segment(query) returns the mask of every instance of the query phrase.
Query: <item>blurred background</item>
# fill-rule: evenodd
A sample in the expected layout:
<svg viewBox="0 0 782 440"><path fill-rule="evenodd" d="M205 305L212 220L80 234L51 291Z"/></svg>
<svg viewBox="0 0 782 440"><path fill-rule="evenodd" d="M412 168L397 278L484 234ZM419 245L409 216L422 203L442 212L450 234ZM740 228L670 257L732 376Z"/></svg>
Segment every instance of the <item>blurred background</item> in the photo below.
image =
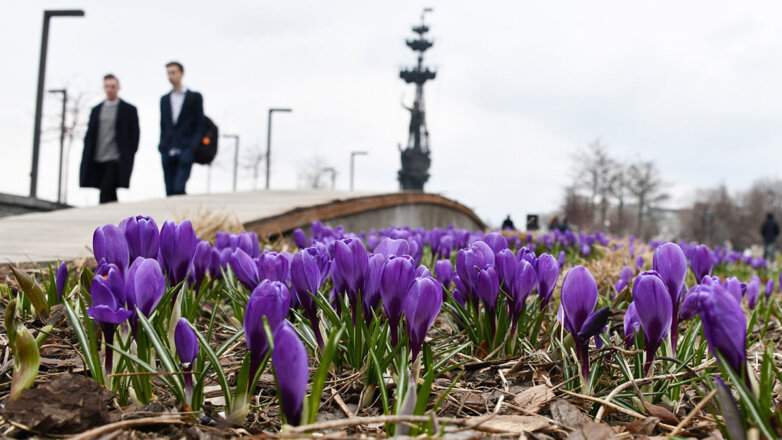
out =
<svg viewBox="0 0 782 440"><path fill-rule="evenodd" d="M425 86L432 166L425 190L453 198L474 209L490 226L499 226L507 214L522 228L527 214L540 214L543 227L555 215L580 229L693 239L708 243L731 241L737 248L758 240L758 229L767 211L780 212L782 191L779 175L782 105L782 3L767 1L744 4L724 1L660 2L644 5L618 1L599 2L401 1L391 3L291 1L281 2L234 1L223 4L205 1L81 2L26 1L6 4L1 35L4 68L0 71L0 193L28 195L36 85L43 9L84 9L85 17L51 19L45 89L68 89L69 103L66 115L66 202L77 207L97 204L98 191L78 188L78 170L89 109L103 100L102 75L113 72L120 80L120 96L138 108L142 136L130 188L119 193L121 203L165 196L159 152L159 98L170 90L164 64L175 59L185 66L184 85L203 94L205 112L224 132L240 135L238 191L264 188L267 110L272 107L292 107L292 114L274 114L271 189L331 189L348 190L351 151L367 151L367 156L356 157L355 190L389 192L398 190L399 143L406 144L409 120L414 88L399 79L399 69L414 64L415 56L404 44L424 7L434 8L426 19L435 46L426 52L426 63L437 70L437 78ZM57 200L61 96L45 93L37 196ZM223 138L210 176L206 166L195 166L187 188L189 194L232 190L234 143Z"/></svg>

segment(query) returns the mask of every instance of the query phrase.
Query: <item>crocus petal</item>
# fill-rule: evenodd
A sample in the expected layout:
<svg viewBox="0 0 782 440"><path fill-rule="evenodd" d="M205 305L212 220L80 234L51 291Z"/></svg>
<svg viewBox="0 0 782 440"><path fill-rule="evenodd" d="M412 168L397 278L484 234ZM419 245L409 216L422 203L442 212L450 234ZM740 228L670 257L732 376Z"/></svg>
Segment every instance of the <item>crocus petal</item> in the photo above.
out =
<svg viewBox="0 0 782 440"><path fill-rule="evenodd" d="M288 424L296 426L300 424L301 420L303 401L305 396L309 373L307 351L290 323L285 321L278 327L274 333L275 348L272 354L272 360L276 375L280 396L282 409Z"/></svg>
<svg viewBox="0 0 782 440"><path fill-rule="evenodd" d="M180 318L180 319L175 328L175 344L178 357L183 365L191 365L197 357L199 352L199 343L195 333L186 318Z"/></svg>
<svg viewBox="0 0 782 440"><path fill-rule="evenodd" d="M538 294L541 300L541 307L545 307L551 299L559 274L560 269L559 265L552 255L544 252L537 260L537 265L536 269L537 277L537 284Z"/></svg>
<svg viewBox="0 0 782 440"><path fill-rule="evenodd" d="M147 259L140 257L134 262L135 270L129 274L133 281L127 285L132 287L133 302L144 315L148 317L156 307L165 292L165 278L162 273L160 266L156 260L151 258Z"/></svg>
<svg viewBox="0 0 782 440"><path fill-rule="evenodd" d="M67 266L65 262L61 262L57 270L56 275L56 287L58 298L62 299L63 290L65 286L67 279L68 271Z"/></svg>
<svg viewBox="0 0 782 440"><path fill-rule="evenodd" d="M722 286L716 284L709 287L711 294L705 295L701 298L701 318L703 325L703 331L712 352L719 352L739 375L746 368L746 342L747 334L746 319L742 308Z"/></svg>
<svg viewBox="0 0 782 440"><path fill-rule="evenodd" d="M587 317L593 312L597 302L598 291L596 282L590 272L584 267L579 265L569 271L563 280L561 296L561 303L563 307L564 319L568 322L571 329L576 333L580 332Z"/></svg>

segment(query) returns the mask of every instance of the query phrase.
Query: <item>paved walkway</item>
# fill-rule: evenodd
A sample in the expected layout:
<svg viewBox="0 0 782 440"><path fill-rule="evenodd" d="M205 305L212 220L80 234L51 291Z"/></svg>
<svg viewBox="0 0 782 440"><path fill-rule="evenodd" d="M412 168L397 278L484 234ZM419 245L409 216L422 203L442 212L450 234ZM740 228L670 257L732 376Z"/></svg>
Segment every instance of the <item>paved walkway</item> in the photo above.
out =
<svg viewBox="0 0 782 440"><path fill-rule="evenodd" d="M363 192L295 191L258 191L248 192L178 196L169 198L128 203L117 203L81 208L75 208L43 213L36 213L0 218L0 263L42 262L89 257L93 232L97 226L109 223L117 224L124 218L135 215L147 215L153 217L160 227L164 221L181 219L185 215L204 210L232 213L243 224L279 215L294 209L379 194Z"/></svg>

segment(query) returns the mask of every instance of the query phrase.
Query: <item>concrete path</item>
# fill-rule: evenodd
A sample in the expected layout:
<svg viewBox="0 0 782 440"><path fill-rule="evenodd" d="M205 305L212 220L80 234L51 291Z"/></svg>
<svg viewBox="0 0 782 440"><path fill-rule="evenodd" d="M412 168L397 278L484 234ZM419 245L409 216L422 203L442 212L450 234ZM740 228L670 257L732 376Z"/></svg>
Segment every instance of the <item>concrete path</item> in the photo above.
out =
<svg viewBox="0 0 782 440"><path fill-rule="evenodd" d="M170 198L128 203L115 203L90 207L66 209L52 212L17 215L0 219L0 263L42 262L89 257L93 232L96 227L109 223L116 224L127 216L146 215L153 217L160 227L164 221L183 219L186 215L196 213L200 210L219 211L233 214L240 223L245 224L262 219L277 216L295 209L379 194L364 192L297 191L257 191L247 192L178 196Z"/></svg>

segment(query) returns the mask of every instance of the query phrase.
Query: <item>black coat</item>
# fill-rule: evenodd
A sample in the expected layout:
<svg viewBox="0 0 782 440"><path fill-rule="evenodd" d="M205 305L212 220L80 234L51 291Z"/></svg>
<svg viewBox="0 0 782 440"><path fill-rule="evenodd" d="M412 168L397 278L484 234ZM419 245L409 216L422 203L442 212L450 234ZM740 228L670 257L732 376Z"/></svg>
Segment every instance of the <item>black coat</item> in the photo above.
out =
<svg viewBox="0 0 782 440"><path fill-rule="evenodd" d="M762 225L760 232L763 238L765 243L773 243L776 239L780 232L779 226L775 220L771 219L766 219Z"/></svg>
<svg viewBox="0 0 782 440"><path fill-rule="evenodd" d="M185 96L179 116L176 123L172 122L171 93L162 96L160 104L161 116L161 132L159 151L165 153L174 148L181 150L182 157L193 159L193 150L200 142L206 130L206 123L203 110L203 99L201 93L187 90Z"/></svg>
<svg viewBox="0 0 782 440"><path fill-rule="evenodd" d="M117 110L116 123L116 139L120 156L119 164L118 187L128 188L133 167L135 154L138 148L140 132L136 107L120 99ZM97 145L97 141L100 118L100 114L103 104L102 102L91 110L87 131L85 136L83 154L80 171L80 187L100 188L100 176L96 171L94 158Z"/></svg>

